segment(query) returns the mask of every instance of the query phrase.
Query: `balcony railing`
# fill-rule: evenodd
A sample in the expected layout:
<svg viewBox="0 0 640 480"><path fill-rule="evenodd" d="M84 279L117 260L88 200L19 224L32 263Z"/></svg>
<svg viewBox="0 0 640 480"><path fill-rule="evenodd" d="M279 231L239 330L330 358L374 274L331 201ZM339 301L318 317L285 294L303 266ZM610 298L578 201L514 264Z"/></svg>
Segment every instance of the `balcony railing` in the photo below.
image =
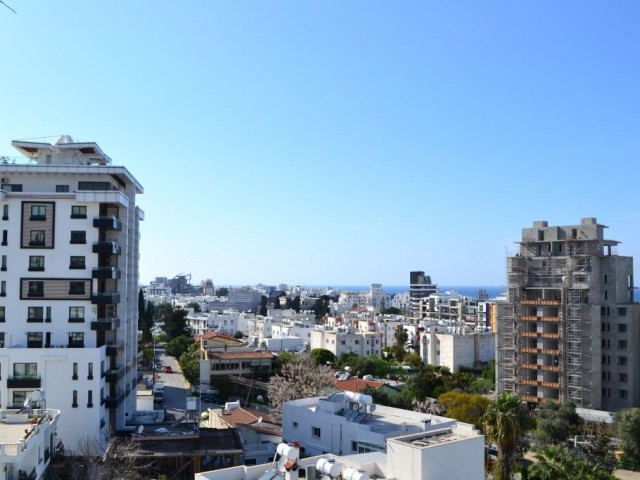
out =
<svg viewBox="0 0 640 480"><path fill-rule="evenodd" d="M530 321L537 322L535 321L550 322L560 322L559 317L545 316L524 315L517 318L522 321Z"/></svg>
<svg viewBox="0 0 640 480"><path fill-rule="evenodd" d="M547 365L542 365L525 363L521 363L519 364L520 368L525 369L537 370L548 371L558 372L560 371L560 367L559 366Z"/></svg>
<svg viewBox="0 0 640 480"><path fill-rule="evenodd" d="M7 388L36 388L36 389L41 387L41 377L37 375L21 375L19 376L9 376L7 380Z"/></svg>
<svg viewBox="0 0 640 480"><path fill-rule="evenodd" d="M122 223L117 217L113 216L101 216L99 217L94 217L93 222L93 226L96 228L106 229L120 231L122 228Z"/></svg>
<svg viewBox="0 0 640 480"><path fill-rule="evenodd" d="M120 294L116 292L112 292L110 293L97 293L91 295L91 300L92 304L104 305L107 304L115 304L120 303Z"/></svg>
<svg viewBox="0 0 640 480"><path fill-rule="evenodd" d="M99 319L91 322L91 330L97 331L100 330L114 330L120 327L120 319L116 317L109 318Z"/></svg>
<svg viewBox="0 0 640 480"><path fill-rule="evenodd" d="M121 404L124 399L125 396L123 392L121 392L115 395L105 397L105 407L111 409L116 408Z"/></svg>
<svg viewBox="0 0 640 480"><path fill-rule="evenodd" d="M104 254L114 254L119 255L121 252L121 247L119 243L110 241L105 241L101 242L96 242L93 244L92 251L93 253Z"/></svg>
<svg viewBox="0 0 640 480"><path fill-rule="evenodd" d="M97 279L121 279L121 272L119 268L115 267L99 267L97 268L93 268L92 273L92 278Z"/></svg>
<svg viewBox="0 0 640 480"><path fill-rule="evenodd" d="M106 349L106 354L109 356L115 356L124 349L124 345L123 341L115 344L107 344Z"/></svg>
<svg viewBox="0 0 640 480"><path fill-rule="evenodd" d="M120 367L120 368L108 370L105 375L107 383L108 382L116 382L124 377L125 373L125 371L124 367Z"/></svg>

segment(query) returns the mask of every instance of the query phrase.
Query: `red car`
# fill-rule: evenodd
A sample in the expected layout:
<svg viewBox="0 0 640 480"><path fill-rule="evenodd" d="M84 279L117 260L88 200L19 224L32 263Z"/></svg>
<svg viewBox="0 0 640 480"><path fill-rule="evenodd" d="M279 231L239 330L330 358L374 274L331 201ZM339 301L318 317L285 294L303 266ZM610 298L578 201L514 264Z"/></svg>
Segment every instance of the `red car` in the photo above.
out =
<svg viewBox="0 0 640 480"><path fill-rule="evenodd" d="M165 366L164 369L164 373L172 373L172 367L170 366Z"/></svg>

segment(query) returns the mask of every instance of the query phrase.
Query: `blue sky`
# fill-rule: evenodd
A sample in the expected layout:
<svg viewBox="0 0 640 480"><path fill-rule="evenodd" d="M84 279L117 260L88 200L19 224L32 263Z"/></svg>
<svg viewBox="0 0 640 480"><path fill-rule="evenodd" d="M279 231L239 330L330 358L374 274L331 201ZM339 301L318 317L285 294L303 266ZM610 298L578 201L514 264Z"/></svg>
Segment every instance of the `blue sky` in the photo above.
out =
<svg viewBox="0 0 640 480"><path fill-rule="evenodd" d="M69 134L79 140L96 141L117 165L125 165L146 189L139 202L146 214L141 241L141 281L190 272L194 281L210 277L216 285L266 283L407 285L410 270L423 270L442 285L503 285L506 251L514 253L522 229L541 219L557 225L577 224L582 217L595 217L609 228L607 237L621 241L618 253L640 259L638 190L640 139L640 7L637 1L436 2L420 1L213 1L165 2L5 0L19 13L0 7L0 155L15 155L10 140Z"/></svg>

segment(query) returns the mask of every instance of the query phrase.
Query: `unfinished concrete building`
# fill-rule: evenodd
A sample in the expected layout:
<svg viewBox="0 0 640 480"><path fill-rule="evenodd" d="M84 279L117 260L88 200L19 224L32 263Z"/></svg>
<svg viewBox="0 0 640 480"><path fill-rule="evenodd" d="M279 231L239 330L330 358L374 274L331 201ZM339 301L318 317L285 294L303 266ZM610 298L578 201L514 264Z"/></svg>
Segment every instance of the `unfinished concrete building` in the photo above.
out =
<svg viewBox="0 0 640 480"><path fill-rule="evenodd" d="M595 218L584 218L579 225L551 226L545 221L534 222L532 228L523 228L518 255L507 257L508 302L498 303L497 326L497 392L513 392L529 403L536 404L546 400L560 401L571 400L579 407L614 411L640 405L640 305L634 303L633 257L617 256L617 241L604 239L604 225L598 224Z"/></svg>

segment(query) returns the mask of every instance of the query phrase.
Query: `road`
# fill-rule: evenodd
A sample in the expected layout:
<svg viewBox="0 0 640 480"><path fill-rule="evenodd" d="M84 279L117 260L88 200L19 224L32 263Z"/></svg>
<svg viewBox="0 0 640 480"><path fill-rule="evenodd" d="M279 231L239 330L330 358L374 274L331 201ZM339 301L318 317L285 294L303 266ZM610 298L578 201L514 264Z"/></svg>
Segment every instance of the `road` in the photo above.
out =
<svg viewBox="0 0 640 480"><path fill-rule="evenodd" d="M174 357L170 357L163 354L160 357L160 361L163 367L168 366L172 367L173 373L165 373L162 370L157 372L157 377L156 382L165 383L164 394L164 400L162 404L169 419L178 419L186 413L186 401L188 385L181 372L178 364ZM154 408L160 408L161 404L156 404Z"/></svg>

